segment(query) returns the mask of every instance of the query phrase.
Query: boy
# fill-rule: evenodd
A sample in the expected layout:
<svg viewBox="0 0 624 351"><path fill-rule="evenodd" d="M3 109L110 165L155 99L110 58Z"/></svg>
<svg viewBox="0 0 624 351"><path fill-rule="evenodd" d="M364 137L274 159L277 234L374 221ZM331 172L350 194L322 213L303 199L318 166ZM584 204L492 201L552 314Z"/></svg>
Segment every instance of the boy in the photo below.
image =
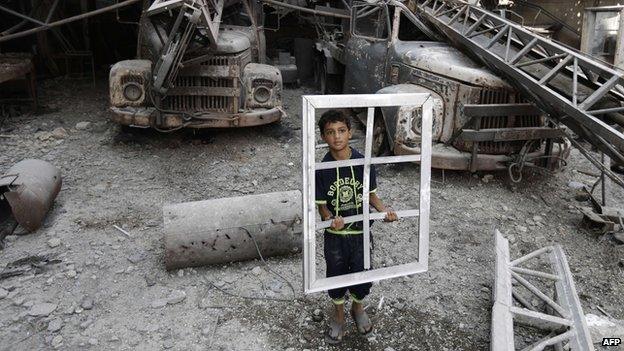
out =
<svg viewBox="0 0 624 351"><path fill-rule="evenodd" d="M324 232L324 253L328 277L364 271L363 252L363 222L345 224L343 217L362 214L363 204L363 165L316 171L316 202L322 221L333 219L330 227ZM344 312L345 293L349 291L352 302L351 314L360 333L367 334L372 330L372 323L363 308L362 300L370 293L371 282L327 291L334 305L334 312L325 341L334 344L340 342L344 334L345 319ZM349 146L349 141L352 136L350 119L339 111L329 110L322 115L318 123L322 138L330 147L322 162L360 158L365 157ZM371 165L370 176L370 205L380 212L387 212L385 221L397 221L397 215L392 209L385 207L376 194L376 171Z"/></svg>

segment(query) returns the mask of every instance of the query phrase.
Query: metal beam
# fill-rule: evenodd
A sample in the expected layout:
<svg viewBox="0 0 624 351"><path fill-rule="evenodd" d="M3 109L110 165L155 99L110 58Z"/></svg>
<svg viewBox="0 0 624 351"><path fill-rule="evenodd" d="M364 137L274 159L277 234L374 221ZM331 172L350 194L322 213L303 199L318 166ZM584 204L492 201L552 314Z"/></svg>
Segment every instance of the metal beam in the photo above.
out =
<svg viewBox="0 0 624 351"><path fill-rule="evenodd" d="M97 15L115 10L138 2L141 0L127 0L122 2L103 8L67 18L50 23L44 23L37 27L27 30L3 36L0 36L0 43L17 38L30 35L39 32L47 30L52 28Z"/></svg>

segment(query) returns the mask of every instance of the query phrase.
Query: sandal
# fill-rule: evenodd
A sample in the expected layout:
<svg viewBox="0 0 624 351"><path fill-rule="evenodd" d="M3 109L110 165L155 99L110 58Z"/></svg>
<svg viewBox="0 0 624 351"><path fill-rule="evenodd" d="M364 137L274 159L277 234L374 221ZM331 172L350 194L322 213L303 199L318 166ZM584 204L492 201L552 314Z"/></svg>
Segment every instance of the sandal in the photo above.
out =
<svg viewBox="0 0 624 351"><path fill-rule="evenodd" d="M345 334L345 323L340 323L334 320L332 320L329 325L329 328L325 336L325 341L329 344L334 345L340 343L342 339Z"/></svg>
<svg viewBox="0 0 624 351"><path fill-rule="evenodd" d="M357 329L360 334L365 335L369 333L373 330L373 326L371 321L366 312L366 311L362 310L362 312L356 314L352 309L351 311L351 315L355 322Z"/></svg>

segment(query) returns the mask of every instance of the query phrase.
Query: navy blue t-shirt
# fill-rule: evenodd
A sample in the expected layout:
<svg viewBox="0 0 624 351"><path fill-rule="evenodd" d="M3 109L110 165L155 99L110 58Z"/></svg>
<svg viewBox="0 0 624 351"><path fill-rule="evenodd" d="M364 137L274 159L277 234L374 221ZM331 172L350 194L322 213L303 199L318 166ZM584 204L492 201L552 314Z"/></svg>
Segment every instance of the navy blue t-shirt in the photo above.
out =
<svg viewBox="0 0 624 351"><path fill-rule="evenodd" d="M332 215L346 217L363 213L363 176L364 168L361 164L360 166L344 167L329 169L317 170L315 176L316 200L316 204L326 204ZM329 228L327 229L330 233L339 234L355 234L362 233L362 222L347 224L341 231L336 231ZM370 193L374 193L377 189L376 178L376 171L373 165L371 165L370 172ZM351 160L365 157L352 147ZM336 161L329 151L324 157L322 162Z"/></svg>

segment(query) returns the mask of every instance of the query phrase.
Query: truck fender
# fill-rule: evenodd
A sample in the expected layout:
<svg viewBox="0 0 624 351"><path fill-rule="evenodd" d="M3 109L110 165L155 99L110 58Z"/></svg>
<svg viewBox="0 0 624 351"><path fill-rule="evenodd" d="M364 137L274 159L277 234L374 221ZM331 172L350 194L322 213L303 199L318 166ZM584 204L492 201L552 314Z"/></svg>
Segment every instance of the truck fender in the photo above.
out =
<svg viewBox="0 0 624 351"><path fill-rule="evenodd" d="M400 107L386 107L381 109L387 136L391 148L397 143L405 143L409 140L416 139L420 140L420 130L414 131L412 128L412 114L413 108L402 106ZM380 94L415 93L430 93L434 100L433 115L433 124L432 137L435 142L441 137L443 124L444 108L443 99L436 92L421 86L413 84L398 84L384 87L375 93Z"/></svg>

